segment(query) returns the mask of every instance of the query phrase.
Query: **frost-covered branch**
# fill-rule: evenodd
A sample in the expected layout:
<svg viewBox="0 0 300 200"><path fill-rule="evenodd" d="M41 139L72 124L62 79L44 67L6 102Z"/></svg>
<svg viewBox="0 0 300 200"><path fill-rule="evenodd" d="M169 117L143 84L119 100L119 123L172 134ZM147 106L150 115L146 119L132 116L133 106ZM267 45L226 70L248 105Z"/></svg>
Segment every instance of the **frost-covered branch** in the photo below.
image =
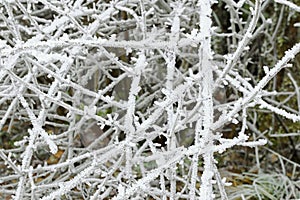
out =
<svg viewBox="0 0 300 200"><path fill-rule="evenodd" d="M260 145L276 144L267 138L281 138L280 131L284 130L284 136L293 137L298 135L294 128L289 129L288 124L299 121L300 98L299 83L296 75L300 44L295 41L297 31L293 29L290 33L292 41L288 43L282 25L300 23L287 14L283 6L287 6L298 14L299 6L284 0L269 1L225 0L221 1L201 0L196 2L188 1L159 0L69 1L0 1L0 165L5 167L0 176L0 198L11 199L148 199L230 199L227 188L231 184L226 182L219 168L230 168L231 162L223 161L224 153L236 148L255 147L256 168L264 162L259 158ZM291 139L291 145L295 151L300 147ZM281 158L281 164L288 161ZM266 123L273 127L266 127ZM275 12L269 13L274 8Z"/></svg>

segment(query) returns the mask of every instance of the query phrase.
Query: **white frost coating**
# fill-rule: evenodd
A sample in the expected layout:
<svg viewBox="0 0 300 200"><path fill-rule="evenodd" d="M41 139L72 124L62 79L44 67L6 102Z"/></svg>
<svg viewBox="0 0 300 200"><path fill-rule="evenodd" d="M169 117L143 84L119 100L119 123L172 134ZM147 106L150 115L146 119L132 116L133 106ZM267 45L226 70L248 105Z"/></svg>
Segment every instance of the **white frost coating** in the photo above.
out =
<svg viewBox="0 0 300 200"><path fill-rule="evenodd" d="M269 72L269 73L264 76L258 83L253 90L249 93L247 95L245 98L240 100L240 102L236 103L233 109L229 112L227 116L220 119L216 122L214 124L212 127L213 131L217 129L229 120L242 109L242 108L253 100L265 86L282 68L286 67L287 62L288 62L295 57L294 56L300 52L300 43L296 43L291 49L286 51L284 57L279 61L277 63Z"/></svg>
<svg viewBox="0 0 300 200"><path fill-rule="evenodd" d="M269 73L269 67L267 66L263 66L263 69L266 74Z"/></svg>
<svg viewBox="0 0 300 200"><path fill-rule="evenodd" d="M102 22L108 19L109 19L110 16L113 11L114 13L115 9L112 7L109 8L101 14L97 16L96 15L96 20L92 23L90 24L88 28L88 32L91 34L94 34L97 30L99 27L101 23Z"/></svg>
<svg viewBox="0 0 300 200"><path fill-rule="evenodd" d="M75 177L71 180L60 184L60 188L54 192L44 197L40 199L42 200L52 200L57 198L63 195L68 193L72 188L76 187L76 185L80 183L83 178L87 176L94 170L95 166L91 166L85 169L81 172Z"/></svg>
<svg viewBox="0 0 300 200"><path fill-rule="evenodd" d="M285 5L289 7L297 12L300 12L300 6L298 6L290 1L284 0L275 0L276 3L279 3Z"/></svg>
<svg viewBox="0 0 300 200"><path fill-rule="evenodd" d="M250 147L255 147L267 144L267 140L263 139L259 139L258 141L248 142L241 143L238 145Z"/></svg>
<svg viewBox="0 0 300 200"><path fill-rule="evenodd" d="M253 33L258 21L262 2L260 0L256 0L258 1L255 1L255 9L253 13L253 17L245 34L245 37L240 41L236 50L230 59L228 59L225 68L222 73L217 79L214 88L218 87L221 82L221 81L231 69L235 64L247 45L249 43Z"/></svg>
<svg viewBox="0 0 300 200"><path fill-rule="evenodd" d="M176 3L174 7L173 13L176 14L172 20L172 24L170 36L171 45L174 47L170 49L166 53L162 53L165 60L167 64L166 87L164 91L167 99L171 101L178 101L174 95L174 91L175 69L176 60L177 44L179 40L180 34L180 19L179 17L183 11L181 3ZM166 107L167 115L167 124L168 128L167 135L167 140L166 142L168 150L170 151L176 148L176 137L174 132L177 116L174 112L174 108L172 104L171 104ZM176 182L175 178L176 170L177 169L173 168L169 170L169 175L168 179L170 180L171 186L170 193L171 191L171 198L174 199L176 191ZM178 104L178 109L180 109L179 106Z"/></svg>
<svg viewBox="0 0 300 200"><path fill-rule="evenodd" d="M4 11L0 18L1 29L0 52L0 129L24 138L13 137L15 147L0 150L0 164L6 164L8 170L1 175L1 193L9 195L14 191L14 199L21 200L25 198L46 199L70 198L75 199L197 199L210 200L215 198L225 200L230 198L226 193L225 187L229 185L219 171L214 156L238 146L254 147L259 168L259 145L265 145L270 135L262 133L262 127L257 127L258 113L263 109L299 123L300 95L298 85L292 74L288 75L294 87L287 88L278 87L273 79L282 68L291 66L290 62L300 50L300 45L296 44L274 67L278 59L278 47L274 42L279 33L283 33L281 23L287 15L288 10L297 11L299 6L285 0L275 1L290 8L270 14L270 9L259 9L266 8L268 1L224 0L225 10L219 6L210 7L217 1L201 0L194 2L188 1L138 0L90 1L62 2L53 0L31 1L2 1ZM232 124L239 130L236 137L229 139L226 134L233 131ZM298 109L292 108L286 101L298 100ZM83 143L84 137L93 138L92 144L86 147ZM250 72L253 68L265 71L259 76ZM295 137L298 133L288 133L281 136ZM280 103L278 96L289 96ZM99 126L87 130L91 123ZM271 87L279 92L268 91ZM257 135L265 140L256 140ZM231 18L223 18L223 13Z"/></svg>
<svg viewBox="0 0 300 200"><path fill-rule="evenodd" d="M121 183L118 187L118 195L122 198L123 197L124 199L125 193L125 189L123 185L122 187Z"/></svg>
<svg viewBox="0 0 300 200"><path fill-rule="evenodd" d="M136 97L137 96L140 89L139 85L142 71L143 71L147 64L146 62L146 58L144 52L140 52L138 56L139 56L136 62L135 70L135 74L132 78L131 86L130 88L128 100L127 105L128 108L125 117L125 124L126 141L128 145L126 148L126 174L127 178L130 178L132 173L132 162L131 164L132 156L132 147L128 144L130 144L133 137L134 137L135 133L134 121L135 117Z"/></svg>
<svg viewBox="0 0 300 200"><path fill-rule="evenodd" d="M35 129L32 131L36 131L42 136L49 147L50 151L52 154L56 154L58 150L58 148L54 141L50 138L47 132L43 129L39 129L35 130Z"/></svg>
<svg viewBox="0 0 300 200"><path fill-rule="evenodd" d="M259 100L260 108L265 108L275 113L284 117L293 121L293 122L297 122L300 121L300 115L293 114L288 112L284 110L273 106L269 104L262 100Z"/></svg>
<svg viewBox="0 0 300 200"><path fill-rule="evenodd" d="M203 37L200 42L200 46L198 51L199 61L199 76L198 80L200 80L199 97L204 99L199 109L200 109L203 114L197 121L195 139L195 145L203 148L208 145L207 152L203 154L204 164L204 170L201 178L200 195L200 199L204 199L208 200L213 199L212 178L214 174L212 170L213 168L213 153L209 147L212 143L212 133L210 130L211 125L213 121L213 104L212 99L213 87L212 64L211 60L212 56L211 47L211 31L212 21L211 17L212 11L211 7L212 1L208 0L198 2L199 6L200 24L200 31L199 35ZM198 170L198 154L194 154L193 157L191 184L191 188L189 194L191 199L195 199L195 188Z"/></svg>

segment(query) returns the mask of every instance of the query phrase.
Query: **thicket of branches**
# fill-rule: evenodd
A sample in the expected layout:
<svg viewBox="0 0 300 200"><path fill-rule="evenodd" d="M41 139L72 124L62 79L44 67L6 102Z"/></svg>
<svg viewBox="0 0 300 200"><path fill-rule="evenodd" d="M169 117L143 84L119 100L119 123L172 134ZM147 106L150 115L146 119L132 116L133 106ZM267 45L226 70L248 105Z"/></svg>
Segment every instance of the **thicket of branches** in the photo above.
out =
<svg viewBox="0 0 300 200"><path fill-rule="evenodd" d="M201 1L127 0L100 1L94 0L60 1L50 0L14 1L2 0L0 4L0 100L1 159L0 197L11 197L17 199L204 199L262 198L263 194L270 198L286 199L299 198L299 151L300 92L299 87L299 32L299 1L292 2L284 0L245 0ZM229 172L236 172L241 176L246 171L260 174L252 177L246 188L233 191L231 182L238 188ZM283 180L286 187L278 194L268 190L280 191L276 184ZM265 189L264 181L272 185ZM262 175L277 170L276 174Z"/></svg>

